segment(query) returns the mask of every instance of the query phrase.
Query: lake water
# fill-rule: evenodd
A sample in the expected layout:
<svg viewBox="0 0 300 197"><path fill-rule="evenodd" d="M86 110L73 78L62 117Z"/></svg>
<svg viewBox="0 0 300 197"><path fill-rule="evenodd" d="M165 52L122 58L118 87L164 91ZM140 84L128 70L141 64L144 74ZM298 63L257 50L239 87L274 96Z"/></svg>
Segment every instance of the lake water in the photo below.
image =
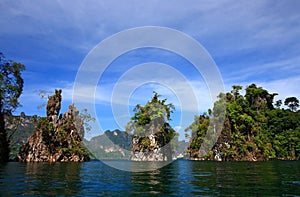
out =
<svg viewBox="0 0 300 197"><path fill-rule="evenodd" d="M94 161L83 163L28 163L30 164L12 162L4 164L0 164L0 188L1 196L21 196L41 195L100 196L159 195L164 196L168 195L181 196L197 195L204 196L300 196L300 161L279 161L257 162L222 162L178 160L162 168L146 172L127 172L118 170L110 167L99 161ZM128 165L129 161L117 161Z"/></svg>

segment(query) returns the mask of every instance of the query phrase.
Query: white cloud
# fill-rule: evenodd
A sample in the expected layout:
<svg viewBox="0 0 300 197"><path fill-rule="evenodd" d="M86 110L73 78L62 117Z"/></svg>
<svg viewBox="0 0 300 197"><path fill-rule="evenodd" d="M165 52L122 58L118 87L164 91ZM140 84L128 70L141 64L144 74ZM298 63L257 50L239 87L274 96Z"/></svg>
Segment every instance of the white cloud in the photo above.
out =
<svg viewBox="0 0 300 197"><path fill-rule="evenodd" d="M128 105L130 97L134 96L131 101L135 103L144 103L151 98L152 90L154 90L166 97L178 107L185 111L190 111L195 113L203 109L207 110L208 103L211 103L210 93L203 81L196 81L185 76L172 67L163 64L151 63L136 66L124 73L122 77L114 84L99 84L99 89L98 94L108 97L112 103L120 105ZM104 92L108 90L111 92Z"/></svg>
<svg viewBox="0 0 300 197"><path fill-rule="evenodd" d="M258 46L286 42L296 38L299 33L299 13L292 7L297 7L298 2L291 1L287 2L259 1L252 2L244 1L239 2L228 0L215 2L207 1L195 1L185 2L175 1L171 2L153 1L149 2L133 1L108 1L104 2L98 1L91 1L87 2L77 1L59 1L27 2L19 1L15 2L7 1L2 1L0 25L7 28L1 28L1 33L13 34L50 36L58 43L76 48L82 48L85 52L106 37L121 30L138 26L151 25L158 25L171 27L183 31L200 39L208 39L214 42L214 46L218 45L224 47L216 47L224 53L229 49L235 51L244 48L254 48Z"/></svg>
<svg viewBox="0 0 300 197"><path fill-rule="evenodd" d="M285 99L285 98L294 96L300 99L300 85L299 87L300 81L300 77L291 77L289 78L281 79L272 81L264 82L257 82L258 85L263 87L264 88L270 92L268 93L278 93L279 95L275 97L275 100L279 100L280 98L283 102Z"/></svg>
<svg viewBox="0 0 300 197"><path fill-rule="evenodd" d="M227 83L237 83L244 82L245 80L251 78L249 79L257 80L257 76L262 75L264 75L265 79L263 78L260 80L265 80L268 75L274 76L279 79L289 78L291 74L292 75L295 76L300 75L300 57L298 56L296 57L291 57L286 59L275 61L265 62L267 63L259 62L248 62L244 63L244 66L235 65L233 71L229 72L226 73L226 78ZM234 85L236 84L231 84Z"/></svg>
<svg viewBox="0 0 300 197"><path fill-rule="evenodd" d="M71 102L73 95L73 87L74 71L80 64L83 57L102 40L125 29L150 25L170 27L186 33L199 41L217 61L229 91L229 86L236 84L248 85L254 82L272 92L277 92L284 97L294 95L299 98L299 60L300 42L298 38L300 33L300 26L299 1L290 0L282 2L269 0L243 1L224 0L218 1L191 1L187 2L179 1L123 1L119 0L107 1L99 1L95 0L84 2L79 0L71 1L52 0L40 1L18 1L1 0L0 7L0 40L3 52L7 52L27 63L28 69L25 79L25 88L22 96L23 110L36 113L35 106L41 102L38 96L33 95L32 91L42 89L52 91L56 88L62 88L64 101ZM128 78L123 84L124 90L118 90L115 99L111 98L112 89L116 82L107 81L99 84L87 85L80 92L79 101L87 101L86 97L94 90L94 86L98 86L95 97L95 104L108 105L112 102L118 105L128 105L127 96L129 90L140 85L147 76L141 75L136 78ZM184 110L194 113L211 108L211 100L208 89L203 81L190 76L188 80L197 97L197 101L200 105L198 109L193 102L185 102ZM153 81L159 81L172 85L182 100L189 101L191 92L185 82L173 76L165 77L165 73L155 70L157 78ZM158 92L170 98L170 102L175 102L177 109L181 105L170 90L159 86L155 86ZM148 90L146 88L130 100L132 104L142 102L149 99ZM117 43L115 47L122 47L128 43ZM110 73L114 74L124 70L120 69ZM46 77L52 75L51 79Z"/></svg>

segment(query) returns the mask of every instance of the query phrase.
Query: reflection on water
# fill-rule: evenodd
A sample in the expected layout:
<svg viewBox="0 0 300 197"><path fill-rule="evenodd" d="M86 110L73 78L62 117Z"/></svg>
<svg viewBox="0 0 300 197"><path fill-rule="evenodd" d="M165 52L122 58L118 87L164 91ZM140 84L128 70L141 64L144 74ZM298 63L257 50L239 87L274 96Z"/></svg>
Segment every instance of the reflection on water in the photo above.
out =
<svg viewBox="0 0 300 197"><path fill-rule="evenodd" d="M81 190L80 173L80 163L57 163L53 164L47 163L30 163L26 164L22 163L8 163L1 167L0 176L2 180L1 181L0 190L2 195L33 195L37 194L52 195L75 195Z"/></svg>
<svg viewBox="0 0 300 197"><path fill-rule="evenodd" d="M29 190L24 195L37 194L41 192L39 191L44 191L43 194L48 195L56 195L60 194L69 195L75 195L81 190L80 173L80 163L68 163L70 164L64 163L27 163L24 174L28 177L24 180L25 186Z"/></svg>
<svg viewBox="0 0 300 197"><path fill-rule="evenodd" d="M171 163L173 161L132 161L126 160L122 161L118 160L103 160L102 162L107 165L113 168L124 171L133 172L137 172L154 171L157 169L161 168Z"/></svg>
<svg viewBox="0 0 300 197"><path fill-rule="evenodd" d="M170 166L155 170L146 172L139 172L131 173L131 182L135 187L135 191L134 189L133 194L141 195L142 194L160 194L162 193L167 194L171 194L172 192L171 185L168 185L172 182L171 179L174 174L170 175L169 174L170 171L174 170L172 165L170 165Z"/></svg>
<svg viewBox="0 0 300 197"><path fill-rule="evenodd" d="M84 196L103 195L108 196L117 195L121 196L136 195L157 195L155 194L186 196L190 195L211 196L283 196L281 195L295 196L300 194L300 161L292 161L248 162L223 162L191 161L179 160L161 168L145 172L128 172L115 169L98 161L94 161L85 163L58 163L54 164L44 163L14 163L0 164L0 192L1 196L40 195ZM115 161L119 165L124 165L143 168L143 162ZM157 167L155 163L148 162L147 165L153 168Z"/></svg>

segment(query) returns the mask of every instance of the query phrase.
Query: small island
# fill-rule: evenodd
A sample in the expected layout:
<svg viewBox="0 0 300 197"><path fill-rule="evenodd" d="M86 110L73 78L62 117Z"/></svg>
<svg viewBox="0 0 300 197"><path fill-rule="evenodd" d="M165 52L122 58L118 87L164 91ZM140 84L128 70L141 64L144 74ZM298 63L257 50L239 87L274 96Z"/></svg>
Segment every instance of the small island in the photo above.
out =
<svg viewBox="0 0 300 197"><path fill-rule="evenodd" d="M166 104L167 99L160 100L160 95L155 92L151 100L147 102L146 106L136 105L134 111L135 113L127 125L126 132L132 134L132 143L130 159L133 161L168 161L172 160L175 148L171 140L178 141L177 134L167 121L171 121L171 114L175 108L172 104Z"/></svg>
<svg viewBox="0 0 300 197"><path fill-rule="evenodd" d="M73 104L69 106L69 110L62 115L59 114L61 106L61 102L62 98L61 94L62 90L55 90L55 94L49 97L47 105L47 114L46 118L40 118L39 122L32 135L28 140L26 144L22 145L18 154L17 153L16 161L27 162L70 162L68 161L76 162L89 161L90 159L88 152L84 146L82 140L84 135L84 131L83 122L79 116L79 112Z"/></svg>
<svg viewBox="0 0 300 197"><path fill-rule="evenodd" d="M242 86L233 86L232 92L222 93L219 96L219 100L214 104L214 108L196 117L194 121L186 130L187 132L191 131L190 143L188 148L188 152L192 160L206 160L229 161L254 161L277 160L300 160L300 111L296 109L299 107L299 100L294 97L287 97L284 101L280 100L274 101L274 98L278 93L270 93L261 87L257 87L256 84L252 84L245 88L245 95L241 95ZM215 144L211 145L212 148L205 153L201 152L201 146L208 146L214 135L219 135ZM219 117L224 117L220 126ZM281 105L284 104L286 108Z"/></svg>

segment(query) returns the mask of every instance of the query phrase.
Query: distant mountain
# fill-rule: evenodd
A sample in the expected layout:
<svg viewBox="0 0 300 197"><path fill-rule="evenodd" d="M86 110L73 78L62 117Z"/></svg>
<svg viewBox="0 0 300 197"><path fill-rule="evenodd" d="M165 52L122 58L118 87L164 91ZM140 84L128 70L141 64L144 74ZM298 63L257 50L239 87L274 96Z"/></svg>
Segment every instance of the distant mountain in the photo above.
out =
<svg viewBox="0 0 300 197"><path fill-rule="evenodd" d="M84 140L84 143L91 153L96 159L122 159L129 160L130 158L130 154L132 143L132 135L130 135L123 131L117 129L112 131L108 130L104 132L104 134L94 137L90 140ZM188 144L188 142L182 141L178 141L177 144L174 154L174 158L179 158L186 157L186 151Z"/></svg>
<svg viewBox="0 0 300 197"><path fill-rule="evenodd" d="M35 127L40 117L36 116L27 116L23 113L20 114L22 115L16 116L7 116L5 117L5 121L6 129L8 134L10 149L10 157L9 155L10 160L14 159L16 156L21 146L22 145L27 142L28 138L32 135Z"/></svg>
<svg viewBox="0 0 300 197"><path fill-rule="evenodd" d="M108 130L104 132L104 134L94 137L90 140L84 140L84 142L86 146L94 157L97 159L129 159L131 143L131 139L132 139L131 135L130 135L123 131L117 129L112 131Z"/></svg>

